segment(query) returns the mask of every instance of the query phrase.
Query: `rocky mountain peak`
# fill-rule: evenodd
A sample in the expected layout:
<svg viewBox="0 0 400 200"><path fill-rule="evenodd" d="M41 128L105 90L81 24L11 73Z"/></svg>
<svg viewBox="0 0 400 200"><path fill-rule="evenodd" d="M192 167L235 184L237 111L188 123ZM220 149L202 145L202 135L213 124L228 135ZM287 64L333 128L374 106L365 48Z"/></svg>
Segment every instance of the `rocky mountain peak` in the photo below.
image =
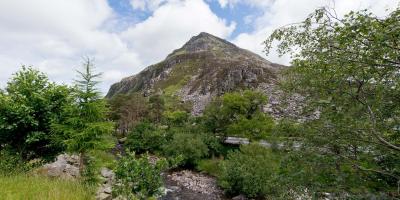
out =
<svg viewBox="0 0 400 200"><path fill-rule="evenodd" d="M275 89L279 73L285 66L269 62L260 56L249 51L238 47L232 43L207 33L203 32L198 35L194 36L180 48L169 54L165 60L161 62L148 67L138 74L123 79L119 82L112 85L107 95L108 99L119 94L126 94L139 92L146 96L157 93L165 95L184 103L192 106L192 113L196 115L201 113L209 102L216 96L222 95L226 92L234 91L244 89L254 89L263 91L270 96L270 100L272 104L276 104L279 92ZM271 112L279 113L274 108Z"/></svg>
<svg viewBox="0 0 400 200"><path fill-rule="evenodd" d="M210 52L222 51L226 52L228 51L230 52L239 49L237 46L227 41L210 34L205 32L201 32L199 35L194 36L180 48L176 50L171 54L169 56L175 55L178 54L189 53Z"/></svg>

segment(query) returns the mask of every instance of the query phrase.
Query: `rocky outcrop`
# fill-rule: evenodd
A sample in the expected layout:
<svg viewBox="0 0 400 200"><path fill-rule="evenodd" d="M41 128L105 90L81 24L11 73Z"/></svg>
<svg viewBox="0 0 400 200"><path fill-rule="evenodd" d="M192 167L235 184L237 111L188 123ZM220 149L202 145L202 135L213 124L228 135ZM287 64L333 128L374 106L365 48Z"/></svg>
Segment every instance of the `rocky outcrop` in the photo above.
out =
<svg viewBox="0 0 400 200"><path fill-rule="evenodd" d="M75 179L79 177L80 176L79 169L79 156L75 155L62 154L58 156L54 162L46 164L36 170L36 173L47 176L52 177L58 177L64 179Z"/></svg>

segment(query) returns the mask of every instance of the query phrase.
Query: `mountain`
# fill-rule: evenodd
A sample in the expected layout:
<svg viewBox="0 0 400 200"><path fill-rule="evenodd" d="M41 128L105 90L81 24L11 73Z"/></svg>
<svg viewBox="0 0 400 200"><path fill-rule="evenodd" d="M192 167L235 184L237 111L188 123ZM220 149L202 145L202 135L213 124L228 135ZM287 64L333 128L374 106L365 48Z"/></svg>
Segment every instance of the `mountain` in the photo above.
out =
<svg viewBox="0 0 400 200"><path fill-rule="evenodd" d="M280 71L286 67L282 65L269 62L260 56L244 49L242 49L227 41L207 33L202 33L193 37L184 45L167 56L165 60L159 63L149 66L141 72L137 74L123 79L119 82L112 85L106 97L111 98L118 94L124 94L136 92L141 92L145 95L157 93L162 93L167 95L178 96L182 102L190 102L192 106L192 113L196 115L202 112L207 103L211 101L213 97L224 94L226 92L242 89L257 89L262 91L269 96L269 104L265 107L266 111L274 115L279 115L283 110L277 106L280 102L281 91L276 87Z"/></svg>

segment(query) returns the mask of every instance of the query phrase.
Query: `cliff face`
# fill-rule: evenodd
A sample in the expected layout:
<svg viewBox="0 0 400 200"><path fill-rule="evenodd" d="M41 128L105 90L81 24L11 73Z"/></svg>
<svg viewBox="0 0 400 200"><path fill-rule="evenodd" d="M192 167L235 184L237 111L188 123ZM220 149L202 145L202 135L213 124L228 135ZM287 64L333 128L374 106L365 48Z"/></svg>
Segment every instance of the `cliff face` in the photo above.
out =
<svg viewBox="0 0 400 200"><path fill-rule="evenodd" d="M284 111L278 106L281 93L276 86L280 71L286 67L284 66L272 63L249 51L240 48L231 43L207 33L202 33L193 37L182 47L174 51L163 61L157 64L148 67L138 74L123 79L119 82L112 85L107 95L107 99L119 94L125 94L133 92L141 92L145 95L156 93L163 93L167 95L178 96L183 102L190 102L193 106L192 113L196 115L201 113L208 102L215 96L222 95L223 93L240 89L256 89L264 92L269 97L270 103L266 106L266 110L275 116Z"/></svg>

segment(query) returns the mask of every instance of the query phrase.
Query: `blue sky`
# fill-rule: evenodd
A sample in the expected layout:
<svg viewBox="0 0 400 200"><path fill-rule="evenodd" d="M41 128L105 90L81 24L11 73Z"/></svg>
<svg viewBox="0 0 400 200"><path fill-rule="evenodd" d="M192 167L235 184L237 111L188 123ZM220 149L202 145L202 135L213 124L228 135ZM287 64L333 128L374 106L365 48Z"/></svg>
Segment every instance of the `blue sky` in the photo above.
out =
<svg viewBox="0 0 400 200"><path fill-rule="evenodd" d="M216 0L212 0L208 1L205 1L209 6L213 13L214 13L219 17L228 21L229 22L236 22L236 28L227 39L233 39L241 33L251 32L254 31L254 27L249 16L252 16L252 18L256 18L262 15L265 10L247 4L243 4L239 6L230 7L230 6L222 7L220 3ZM152 15L152 11L148 10L134 9L131 5L131 0L108 0L108 3L112 8L120 17L126 21L128 21L132 24L145 20ZM165 4L166 2L162 3Z"/></svg>
<svg viewBox="0 0 400 200"><path fill-rule="evenodd" d="M273 30L284 25L303 20L307 15L317 8L323 6L334 7L340 16L352 10L369 9L380 17L388 13L385 9L392 9L399 5L399 0L245 0L28 0L0 0L0 88L4 87L12 74L19 70L22 65L32 66L46 73L51 80L60 83L70 84L75 76L75 70L80 68L83 56L89 56L95 59L95 64L98 70L104 73L102 80L101 90L106 93L110 85L125 77L138 73L149 65L159 62L175 49L179 48L192 37L202 32L207 32L230 41L240 47L254 52L273 62L284 64L290 64L290 58L286 56L280 57L274 52L267 56L263 52L263 42Z"/></svg>

